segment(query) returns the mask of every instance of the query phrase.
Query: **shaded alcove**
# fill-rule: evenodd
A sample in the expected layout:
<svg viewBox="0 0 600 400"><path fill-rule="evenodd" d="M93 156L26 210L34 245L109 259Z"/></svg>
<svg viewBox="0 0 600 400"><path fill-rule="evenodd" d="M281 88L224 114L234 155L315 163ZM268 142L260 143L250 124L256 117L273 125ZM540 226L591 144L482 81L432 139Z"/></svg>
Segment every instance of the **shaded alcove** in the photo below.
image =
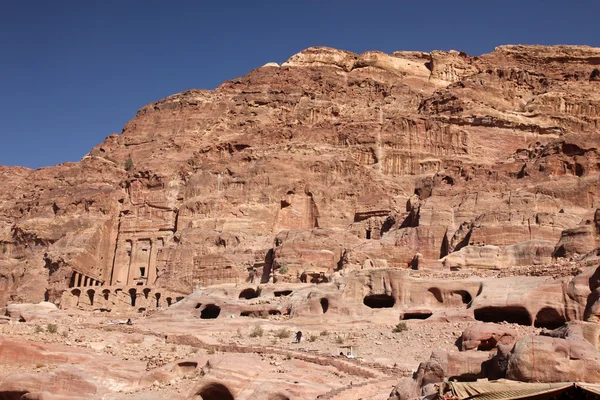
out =
<svg viewBox="0 0 600 400"><path fill-rule="evenodd" d="M407 320L414 319L424 320L428 318L432 315L432 312L428 311L414 311L410 312L407 312L403 314L401 319L403 320Z"/></svg>
<svg viewBox="0 0 600 400"><path fill-rule="evenodd" d="M93 306L94 304L94 299L95 291L91 289L87 290L87 292L90 303L90 305Z"/></svg>
<svg viewBox="0 0 600 400"><path fill-rule="evenodd" d="M452 292L454 294L456 294L460 296L463 304L467 304L471 303L472 299L472 297L470 293L464 290L457 290Z"/></svg>
<svg viewBox="0 0 600 400"><path fill-rule="evenodd" d="M268 398L268 400L290 400L290 398L282 394L278 393L274 394L271 394Z"/></svg>
<svg viewBox="0 0 600 400"><path fill-rule="evenodd" d="M274 294L275 297L287 296L291 294L292 294L292 290L284 290L280 291L275 291Z"/></svg>
<svg viewBox="0 0 600 400"><path fill-rule="evenodd" d="M174 369L174 372L179 375L183 375L187 374L192 373L198 368L198 363L194 361L184 361L177 363L177 364Z"/></svg>
<svg viewBox="0 0 600 400"><path fill-rule="evenodd" d="M555 309L550 307L545 307L540 309L535 318L534 326L540 328L554 329L558 328L562 326L566 323L566 319Z"/></svg>
<svg viewBox="0 0 600 400"><path fill-rule="evenodd" d="M160 307L160 299L161 295L160 293L156 293L155 296L156 302L156 306L157 308Z"/></svg>
<svg viewBox="0 0 600 400"><path fill-rule="evenodd" d="M393 296L381 294L379 295L371 295L365 296L363 300L363 304L371 308L390 308L394 306L395 300Z"/></svg>
<svg viewBox="0 0 600 400"><path fill-rule="evenodd" d="M326 313L328 310L329 306L329 302L327 298L321 298L320 301L320 303L323 313Z"/></svg>
<svg viewBox="0 0 600 400"><path fill-rule="evenodd" d="M129 290L129 294L131 299L131 306L135 307L136 303L136 299L137 295L136 289L133 289L133 288Z"/></svg>
<svg viewBox="0 0 600 400"><path fill-rule="evenodd" d="M259 297L259 290L257 290L252 288L249 288L242 290L239 295L239 298L242 299L251 299Z"/></svg>
<svg viewBox="0 0 600 400"><path fill-rule="evenodd" d="M522 325L531 325L532 323L530 314L525 307L517 306L508 306L504 307L485 307L474 310L474 316L477 321L498 323L503 322L514 323Z"/></svg>
<svg viewBox="0 0 600 400"><path fill-rule="evenodd" d="M30 392L20 391L0 391L0 400L21 400L24 396L28 394Z"/></svg>
<svg viewBox="0 0 600 400"><path fill-rule="evenodd" d="M220 307L215 305L216 304L207 304L202 310L200 314L200 318L203 319L215 319L219 316L221 309Z"/></svg>
<svg viewBox="0 0 600 400"><path fill-rule="evenodd" d="M235 400L233 395L229 389L225 385L218 383L209 383L196 392L195 398L205 400Z"/></svg>

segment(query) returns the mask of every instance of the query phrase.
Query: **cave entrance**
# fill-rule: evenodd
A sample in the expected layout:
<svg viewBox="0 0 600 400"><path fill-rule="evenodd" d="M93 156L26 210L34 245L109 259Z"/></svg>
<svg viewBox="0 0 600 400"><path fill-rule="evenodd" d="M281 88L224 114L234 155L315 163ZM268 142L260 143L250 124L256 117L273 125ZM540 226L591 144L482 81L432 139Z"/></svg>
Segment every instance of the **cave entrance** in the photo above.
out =
<svg viewBox="0 0 600 400"><path fill-rule="evenodd" d="M562 316L559 313L556 309L549 307L544 307L537 313L534 322L534 326L540 328L554 329L558 328L562 326L566 323L566 319Z"/></svg>
<svg viewBox="0 0 600 400"><path fill-rule="evenodd" d="M432 315L432 312L428 311L410 311L412 312L407 312L403 314L401 318L402 320L406 320L415 319L424 320L428 318Z"/></svg>
<svg viewBox="0 0 600 400"><path fill-rule="evenodd" d="M327 298L321 298L320 301L320 303L323 313L327 313L329 306L329 302Z"/></svg>
<svg viewBox="0 0 600 400"><path fill-rule="evenodd" d="M215 305L216 304L207 304L203 310L201 311L200 316L201 319L215 319L219 316L221 309L220 307Z"/></svg>
<svg viewBox="0 0 600 400"><path fill-rule="evenodd" d="M18 391L0 391L0 400L20 400L25 397L24 396L28 394L30 392Z"/></svg>
<svg viewBox="0 0 600 400"><path fill-rule="evenodd" d="M371 230L369 229L367 230L366 231L366 238L367 240L371 239Z"/></svg>
<svg viewBox="0 0 600 400"><path fill-rule="evenodd" d="M382 295L371 295L365 296L363 300L363 304L371 308L392 308L395 303L395 298L389 295L380 294Z"/></svg>
<svg viewBox="0 0 600 400"><path fill-rule="evenodd" d="M129 294L131 299L131 306L135 307L137 294L136 289L133 289L133 288L129 290Z"/></svg>
<svg viewBox="0 0 600 400"><path fill-rule="evenodd" d="M249 288L242 290L239 295L239 298L242 299L251 299L259 297L259 290L256 290L252 288Z"/></svg>
<svg viewBox="0 0 600 400"><path fill-rule="evenodd" d="M197 392L195 398L203 400L235 400L233 395L229 389L225 386L219 383L209 383Z"/></svg>
<svg viewBox="0 0 600 400"><path fill-rule="evenodd" d="M287 296L291 294L292 292L292 290L283 290L281 291L276 291L274 292L274 296L277 297Z"/></svg>
<svg viewBox="0 0 600 400"><path fill-rule="evenodd" d="M95 291L91 289L90 288L87 292L88 297L90 302L90 305L93 306L94 304L94 299Z"/></svg>
<svg viewBox="0 0 600 400"><path fill-rule="evenodd" d="M477 321L498 323L503 322L513 323L521 325L532 325L531 316L525 307L517 306L508 306L506 307L483 307L474 311L474 316Z"/></svg>

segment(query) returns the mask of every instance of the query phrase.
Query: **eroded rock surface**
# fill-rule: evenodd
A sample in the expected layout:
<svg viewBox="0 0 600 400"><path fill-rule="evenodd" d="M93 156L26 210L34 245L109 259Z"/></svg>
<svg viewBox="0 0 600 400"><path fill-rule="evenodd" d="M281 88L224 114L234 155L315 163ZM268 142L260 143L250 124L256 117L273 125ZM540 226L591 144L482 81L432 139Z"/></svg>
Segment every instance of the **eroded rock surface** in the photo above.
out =
<svg viewBox="0 0 600 400"><path fill-rule="evenodd" d="M80 312L157 318L167 324L157 331L173 333L179 318L206 324L249 318L324 324L352 324L364 320L403 332L399 322L428 326L442 324L505 323L529 329L554 329L586 322L581 334L554 338L533 336L532 344L541 346L544 359L560 358L560 368L532 375L522 371L532 360L526 339L512 335L509 328L488 332L474 327L466 331L466 350L496 341L487 366L453 370L465 357L484 358L485 352L437 353L416 383L407 381L397 393L428 393L437 379L511 376L523 380L600 380L596 375L574 372L597 367L598 336L593 327L600 319L600 152L600 110L599 49L582 46L499 46L492 53L474 57L458 51L355 53L322 47L308 48L280 64L269 63L210 91L192 89L144 106L119 134L110 135L80 161L34 170L0 166L0 306L8 305L1 326L67 317ZM366 382L318 386L325 399L372 395L371 389L391 376L370 376ZM222 394L222 386L236 394L250 377L223 383L225 373L179 396ZM276 394L257 386L255 397L295 398L287 381ZM188 364L154 372L157 378L192 368ZM53 372L42 379L59 382L63 372ZM301 390L299 396L314 396L317 391ZM41 302L57 305L61 310L51 310ZM86 381L101 391L106 385Z"/></svg>

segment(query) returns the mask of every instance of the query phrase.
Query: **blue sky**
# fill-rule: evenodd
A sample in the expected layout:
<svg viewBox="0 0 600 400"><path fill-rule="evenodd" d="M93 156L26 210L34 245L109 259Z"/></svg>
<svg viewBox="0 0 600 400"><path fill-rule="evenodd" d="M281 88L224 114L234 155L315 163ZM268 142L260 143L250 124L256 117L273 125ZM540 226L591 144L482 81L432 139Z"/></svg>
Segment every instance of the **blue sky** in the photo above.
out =
<svg viewBox="0 0 600 400"><path fill-rule="evenodd" d="M319 45L335 47L359 53L368 50L460 50L476 56L503 44L583 44L600 47L600 0L579 1L482 1L402 0L390 1L295 1L289 0L271 1L37 0L3 0L0 7L0 165L21 165L33 168L78 160L109 134L120 131L125 123L144 105L174 93L193 88L212 89L221 82L239 76L270 61L282 62L304 48Z"/></svg>

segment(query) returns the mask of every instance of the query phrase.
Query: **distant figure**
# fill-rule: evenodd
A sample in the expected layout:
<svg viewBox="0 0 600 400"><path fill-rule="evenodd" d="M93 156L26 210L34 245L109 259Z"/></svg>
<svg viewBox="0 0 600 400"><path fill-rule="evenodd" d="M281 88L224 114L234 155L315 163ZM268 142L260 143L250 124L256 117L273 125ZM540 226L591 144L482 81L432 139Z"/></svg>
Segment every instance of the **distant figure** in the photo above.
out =
<svg viewBox="0 0 600 400"><path fill-rule="evenodd" d="M302 336L302 332L300 331L299 330L296 334L296 343L300 343Z"/></svg>
<svg viewBox="0 0 600 400"><path fill-rule="evenodd" d="M132 325L133 324L131 319L128 319L126 323L128 325Z"/></svg>
<svg viewBox="0 0 600 400"><path fill-rule="evenodd" d="M256 269L253 267L249 269L249 279L250 283L254 283L256 273Z"/></svg>

